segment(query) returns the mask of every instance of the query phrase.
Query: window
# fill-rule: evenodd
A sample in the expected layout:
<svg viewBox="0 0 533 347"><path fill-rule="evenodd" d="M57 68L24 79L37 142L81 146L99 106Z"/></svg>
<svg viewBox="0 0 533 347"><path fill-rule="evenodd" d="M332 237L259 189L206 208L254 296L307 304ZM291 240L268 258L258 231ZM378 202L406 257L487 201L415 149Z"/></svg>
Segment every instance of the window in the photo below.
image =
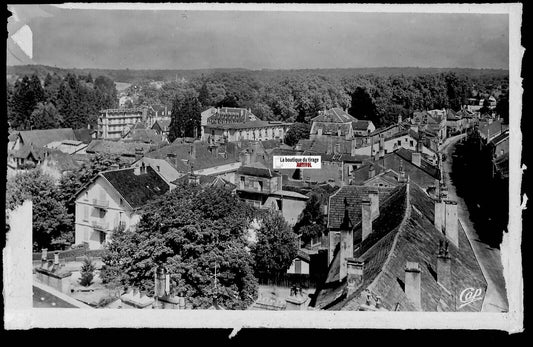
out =
<svg viewBox="0 0 533 347"><path fill-rule="evenodd" d="M413 147L414 145L414 144L413 140L410 140L410 146Z"/></svg>
<svg viewBox="0 0 533 347"><path fill-rule="evenodd" d="M400 147L401 145L401 140L398 140L397 143Z"/></svg>
<svg viewBox="0 0 533 347"><path fill-rule="evenodd" d="M83 219L84 221L88 221L89 210L89 206L85 205L83 205Z"/></svg>
<svg viewBox="0 0 533 347"><path fill-rule="evenodd" d="M263 182L261 181L258 182L259 186L259 191L263 191Z"/></svg>

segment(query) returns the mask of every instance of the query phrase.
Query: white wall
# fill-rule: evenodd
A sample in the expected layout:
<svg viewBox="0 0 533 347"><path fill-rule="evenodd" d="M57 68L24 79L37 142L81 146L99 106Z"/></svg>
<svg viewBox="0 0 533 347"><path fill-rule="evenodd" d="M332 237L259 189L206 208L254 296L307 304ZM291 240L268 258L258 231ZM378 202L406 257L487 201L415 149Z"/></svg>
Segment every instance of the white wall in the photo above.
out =
<svg viewBox="0 0 533 347"><path fill-rule="evenodd" d="M89 185L85 191L80 193L76 199L75 222L75 243L88 242L91 249L97 249L101 248L100 237L101 231L94 228L92 222L102 223L105 228L105 233L110 234L118 225L120 221L125 222L125 228L131 228L139 221L139 216L134 213L125 201L121 201L121 197L111 185L103 177L98 177L93 183ZM104 210L97 208L93 199L107 201L108 205Z"/></svg>

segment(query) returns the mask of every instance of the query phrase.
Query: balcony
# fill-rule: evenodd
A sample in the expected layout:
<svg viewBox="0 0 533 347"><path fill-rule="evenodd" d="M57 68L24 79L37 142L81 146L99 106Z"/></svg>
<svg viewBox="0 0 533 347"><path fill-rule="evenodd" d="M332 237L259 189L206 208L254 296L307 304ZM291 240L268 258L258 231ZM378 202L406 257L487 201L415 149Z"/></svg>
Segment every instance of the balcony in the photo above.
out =
<svg viewBox="0 0 533 347"><path fill-rule="evenodd" d="M92 227L96 230L100 230L104 231L109 230L109 224L110 223L99 220L93 220L91 223Z"/></svg>
<svg viewBox="0 0 533 347"><path fill-rule="evenodd" d="M108 208L109 204L109 202L108 200L94 199L93 198L92 203L93 205L98 208L104 209Z"/></svg>

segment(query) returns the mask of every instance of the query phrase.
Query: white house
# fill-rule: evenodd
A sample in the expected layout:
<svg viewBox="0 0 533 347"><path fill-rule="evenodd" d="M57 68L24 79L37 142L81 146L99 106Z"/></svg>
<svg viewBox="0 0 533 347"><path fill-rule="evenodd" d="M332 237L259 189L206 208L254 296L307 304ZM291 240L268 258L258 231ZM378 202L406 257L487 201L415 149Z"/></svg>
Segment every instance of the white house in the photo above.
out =
<svg viewBox="0 0 533 347"><path fill-rule="evenodd" d="M88 243L90 249L101 249L105 242L109 242L113 231L120 227L130 230L140 221L138 210L149 201L162 195L169 191L169 185L151 166L141 166L137 167L101 172L90 182L77 193L75 203L75 244Z"/></svg>

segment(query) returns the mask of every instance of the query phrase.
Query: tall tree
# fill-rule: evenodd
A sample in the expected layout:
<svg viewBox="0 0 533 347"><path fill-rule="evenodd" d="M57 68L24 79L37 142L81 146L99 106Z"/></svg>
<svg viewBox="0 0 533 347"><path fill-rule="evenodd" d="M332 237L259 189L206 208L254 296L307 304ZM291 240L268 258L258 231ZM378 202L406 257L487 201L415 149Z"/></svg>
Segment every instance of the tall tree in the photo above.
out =
<svg viewBox="0 0 533 347"><path fill-rule="evenodd" d="M318 195L312 194L301 214L300 214L298 222L294 225L294 231L301 236L302 242L307 243L313 239L322 235L326 229L326 220L322 211L320 199Z"/></svg>
<svg viewBox="0 0 533 347"><path fill-rule="evenodd" d="M54 105L51 103L45 103L39 102L36 106L30 117L30 123L32 129L50 129L59 128L62 123L62 119Z"/></svg>
<svg viewBox="0 0 533 347"><path fill-rule="evenodd" d="M254 257L255 263L255 272L259 277L283 274L289 268L294 258L296 257L298 248L296 235L291 229L281 214L276 211L267 210L258 218L260 227L257 231L257 242L252 246L251 251Z"/></svg>
<svg viewBox="0 0 533 347"><path fill-rule="evenodd" d="M12 209L20 205L27 199L32 200L33 204L33 246L34 250L38 250L42 248L55 248L65 244L73 242L73 219L68 215L67 211L58 198L58 191L51 177L42 173L38 168L33 170L27 171L8 178L6 189L6 208Z"/></svg>
<svg viewBox="0 0 533 347"><path fill-rule="evenodd" d="M173 103L171 114L171 120L168 137L170 142L172 142L179 137L198 137L201 132L201 106L195 94L194 90L188 90L182 98L176 98Z"/></svg>
<svg viewBox="0 0 533 347"><path fill-rule="evenodd" d="M117 231L113 236L113 240L107 247L103 260L107 267L105 271L120 275L121 282L126 285L135 286L153 293L154 283L154 271L158 265L164 265L170 273L171 287L175 288L177 293L184 294L194 308L208 308L215 302L231 309L245 309L257 298L257 281L253 274L253 258L246 249L247 245L246 232L251 219L251 208L243 203L228 190L221 188L203 189L195 185L191 186L182 184L168 194L147 205L143 210L141 219L134 233Z"/></svg>
<svg viewBox="0 0 533 347"><path fill-rule="evenodd" d="M38 103L44 101L45 97L44 91L41 85L39 78L35 74L30 77L25 76L20 80L16 81L14 87L12 97L11 97L8 118L12 128L20 130L26 130L31 128L31 115Z"/></svg>
<svg viewBox="0 0 533 347"><path fill-rule="evenodd" d="M290 126L284 139L285 144L292 146L296 145L300 139L309 139L311 127L309 124L303 123L295 123Z"/></svg>

